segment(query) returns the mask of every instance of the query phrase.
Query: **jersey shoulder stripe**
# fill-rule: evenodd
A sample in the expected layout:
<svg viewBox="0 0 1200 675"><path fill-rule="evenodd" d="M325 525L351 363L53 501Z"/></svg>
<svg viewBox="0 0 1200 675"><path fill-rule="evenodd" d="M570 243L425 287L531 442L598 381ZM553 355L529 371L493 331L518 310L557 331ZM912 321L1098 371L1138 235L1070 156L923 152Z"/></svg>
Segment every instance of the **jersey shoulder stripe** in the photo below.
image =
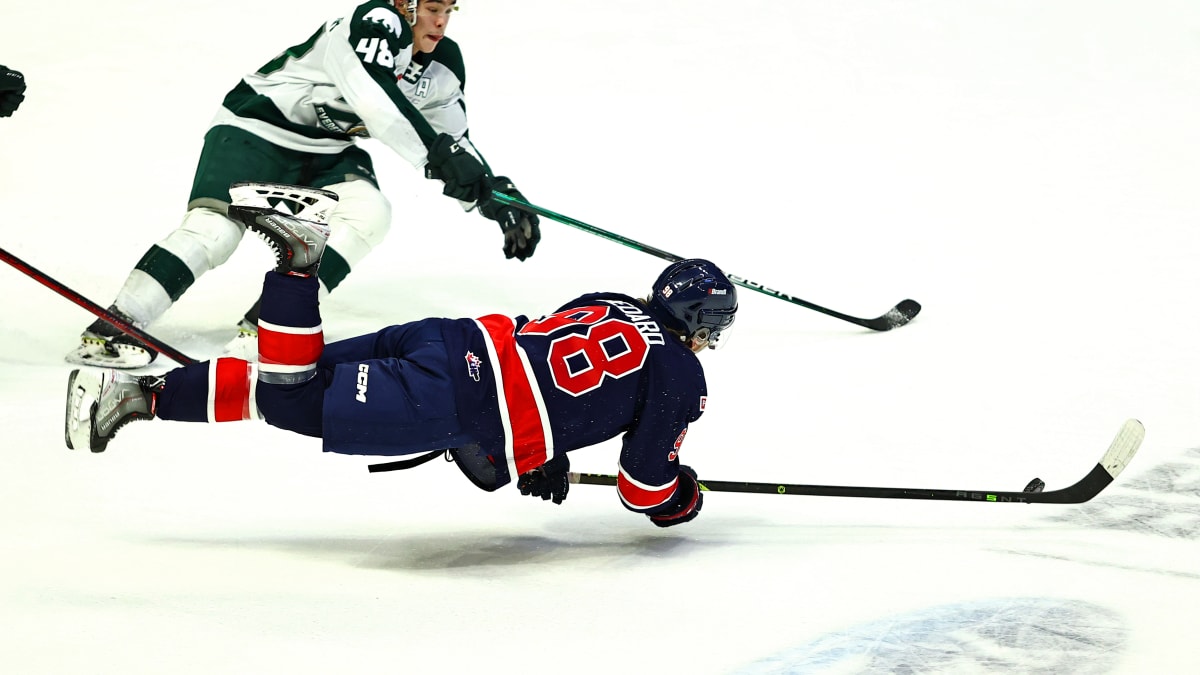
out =
<svg viewBox="0 0 1200 675"><path fill-rule="evenodd" d="M433 52L427 53L422 52L414 55L413 61L426 69L433 63L437 63L449 70L458 80L460 89L465 90L465 66L460 46L449 37L444 37L438 43Z"/></svg>

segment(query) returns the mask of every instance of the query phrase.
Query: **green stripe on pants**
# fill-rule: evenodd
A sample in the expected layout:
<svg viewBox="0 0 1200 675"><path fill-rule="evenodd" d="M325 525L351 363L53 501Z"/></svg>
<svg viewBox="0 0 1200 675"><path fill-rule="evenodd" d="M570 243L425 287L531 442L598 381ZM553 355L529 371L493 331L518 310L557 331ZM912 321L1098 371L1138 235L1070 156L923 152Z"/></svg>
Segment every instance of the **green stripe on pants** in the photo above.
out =
<svg viewBox="0 0 1200 675"><path fill-rule="evenodd" d="M195 279L190 269L182 260L170 252L154 244L139 261L134 268L146 273L162 286L173 302L179 299L188 288L194 283Z"/></svg>

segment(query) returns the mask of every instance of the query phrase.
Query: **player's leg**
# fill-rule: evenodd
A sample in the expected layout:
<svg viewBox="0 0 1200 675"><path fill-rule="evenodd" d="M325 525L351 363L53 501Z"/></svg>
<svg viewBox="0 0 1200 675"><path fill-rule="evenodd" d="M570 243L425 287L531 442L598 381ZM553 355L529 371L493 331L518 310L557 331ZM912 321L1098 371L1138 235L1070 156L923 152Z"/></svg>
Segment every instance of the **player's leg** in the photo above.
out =
<svg viewBox="0 0 1200 675"><path fill-rule="evenodd" d="M321 159L313 185L333 191L339 195L339 205L331 219L332 233L320 272L320 278L325 291L332 292L368 254L372 249L382 243L391 227L392 210L389 202L379 189L370 156L359 147L352 147L336 156Z"/></svg>
<svg viewBox="0 0 1200 675"><path fill-rule="evenodd" d="M203 274L227 261L238 245L245 230L244 225L227 217L230 183L246 179L291 181L303 167L298 154L279 148L240 129L218 125L208 132L197 168L187 211L179 228L147 250L131 272L109 310L115 315L142 328L163 314ZM83 332L80 346L65 357L72 363L123 368L141 367L153 360L155 354L105 321L97 320Z"/></svg>
<svg viewBox="0 0 1200 675"><path fill-rule="evenodd" d="M259 318L257 403L264 419L272 425L313 436L321 436L323 395L327 377L316 368L324 346L318 298L319 288L318 274L330 229L324 224L336 210L337 195L327 191L291 186L250 184L243 186L235 185L230 191L237 201L229 213L264 238L276 253L277 269L266 274L263 281L261 313ZM288 210L300 216L311 216L313 220L284 215L268 206L255 205L255 190L274 199L287 192L285 200L298 201L299 205Z"/></svg>
<svg viewBox="0 0 1200 675"><path fill-rule="evenodd" d="M218 422L258 419L254 397L256 365L242 360L223 358L212 361L196 363L174 369L160 376L137 376L113 369L76 369L69 376L64 437L68 448L87 448L94 452L102 452L119 429L132 421L155 419L195 422Z"/></svg>
<svg viewBox="0 0 1200 675"><path fill-rule="evenodd" d="M263 416L270 424L309 435L321 436L323 395L327 380L327 371L319 371L317 364L324 346L318 299L319 282L315 276L302 277L270 272L263 278L262 313L259 320L259 367L258 404Z"/></svg>
<svg viewBox="0 0 1200 675"><path fill-rule="evenodd" d="M376 181L370 156L362 148L352 147L336 155L312 157L313 171L310 185L328 190L338 195L340 201L328 220L332 232L325 251L319 274L322 298L339 285L370 251L384 240L391 226L391 205L379 189ZM261 309L261 298L245 314L239 325L242 334L226 348L230 353L245 354L254 350L239 345L239 340L256 338L256 326ZM246 340L245 345L254 347L252 342Z"/></svg>
<svg viewBox="0 0 1200 675"><path fill-rule="evenodd" d="M275 184L237 184L228 190L240 204L230 208L230 215L258 232L276 252L277 268L264 280L267 316L281 323L264 342L269 353L262 357L266 373L256 377L256 366L244 360L225 358L180 367L160 377L137 377L114 370L75 370L69 378L64 437L69 448L88 447L94 452L104 451L117 430L131 421L156 418L179 421L214 422L257 418L256 388L263 381L272 413L266 417L270 424L309 435L320 436L322 380L314 377L323 342L317 308L317 269L330 230L320 222L311 222L276 211L271 202L291 203L290 212L324 221L338 199L330 192ZM272 385L290 385L275 391Z"/></svg>
<svg viewBox="0 0 1200 675"><path fill-rule="evenodd" d="M353 454L398 455L458 446L474 438L460 426L443 328L449 320L429 319L387 328L379 332L325 346L319 306L319 283L316 276L323 262L326 229L309 222L235 204L229 212L271 241L277 253L278 267L264 277L259 332L259 368L257 397L260 412L270 424L324 438L325 450Z"/></svg>
<svg viewBox="0 0 1200 675"><path fill-rule="evenodd" d="M321 372L330 374L324 396L324 422L322 432L325 450L346 454L379 455L402 455L459 447L474 440L475 434L460 421L454 381L454 375L466 372L466 367L450 357L443 332L449 319L426 319L386 328L378 332L328 344L318 362Z"/></svg>

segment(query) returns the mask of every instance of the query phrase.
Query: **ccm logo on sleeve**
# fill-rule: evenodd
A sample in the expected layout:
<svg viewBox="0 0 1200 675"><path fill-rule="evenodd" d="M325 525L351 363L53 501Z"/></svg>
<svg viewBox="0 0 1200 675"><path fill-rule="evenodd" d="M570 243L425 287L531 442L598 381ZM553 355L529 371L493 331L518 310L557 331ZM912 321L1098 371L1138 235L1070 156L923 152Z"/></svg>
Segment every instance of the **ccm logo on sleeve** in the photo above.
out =
<svg viewBox="0 0 1200 675"><path fill-rule="evenodd" d="M359 364L357 378L357 388L356 401L363 403L367 402L366 396L368 384L368 377L369 365L365 364Z"/></svg>

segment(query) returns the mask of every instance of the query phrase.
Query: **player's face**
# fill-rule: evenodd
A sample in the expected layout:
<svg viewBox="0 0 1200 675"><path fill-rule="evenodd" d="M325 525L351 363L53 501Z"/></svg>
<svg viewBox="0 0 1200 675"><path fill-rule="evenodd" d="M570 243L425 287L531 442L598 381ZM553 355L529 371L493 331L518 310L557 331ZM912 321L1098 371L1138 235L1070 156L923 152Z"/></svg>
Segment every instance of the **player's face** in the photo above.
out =
<svg viewBox="0 0 1200 675"><path fill-rule="evenodd" d="M457 10L456 0L421 0L418 5L416 21L412 28L414 38L413 51L428 53L433 51L440 40L444 37L451 13Z"/></svg>

